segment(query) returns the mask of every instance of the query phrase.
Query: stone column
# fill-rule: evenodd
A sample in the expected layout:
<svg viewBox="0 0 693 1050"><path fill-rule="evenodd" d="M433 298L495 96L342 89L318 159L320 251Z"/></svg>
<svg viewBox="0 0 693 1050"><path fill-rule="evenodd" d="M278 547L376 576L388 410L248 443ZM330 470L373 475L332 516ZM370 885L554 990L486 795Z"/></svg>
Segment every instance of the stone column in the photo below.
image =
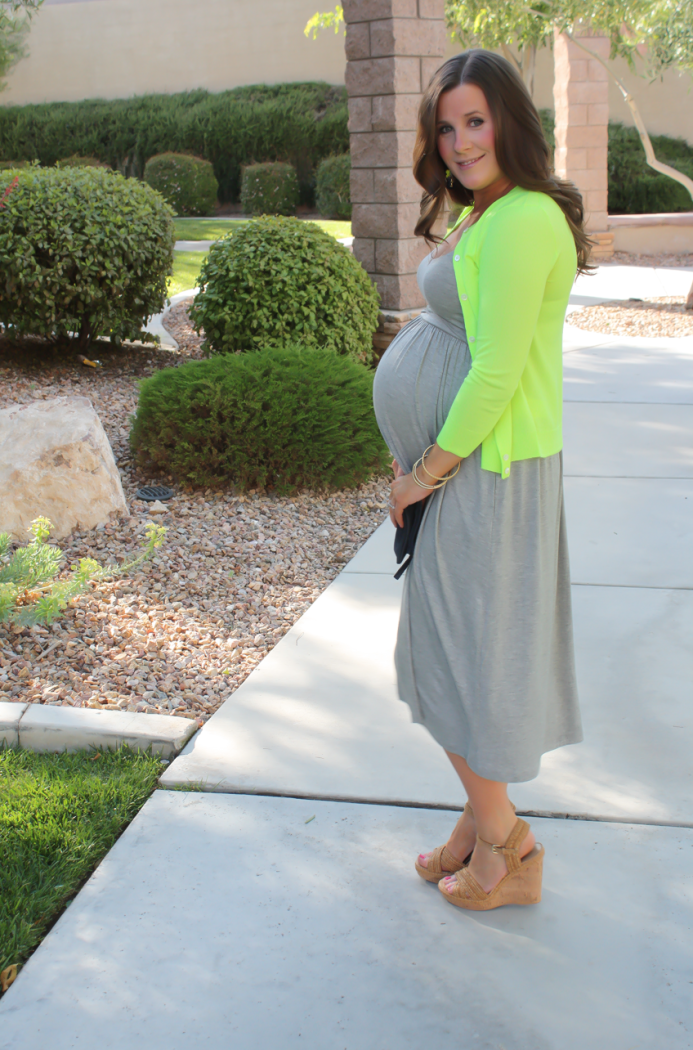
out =
<svg viewBox="0 0 693 1050"><path fill-rule="evenodd" d="M555 69L554 93L555 113L555 171L561 177L571 180L582 193L586 211L586 228L592 240L598 242L592 251L595 258L609 258L613 253L614 234L609 232L607 203L608 193L607 159L609 106L608 101L608 75L604 67L564 34L556 34L554 45ZM607 37L580 33L586 47L606 60L610 52L610 43Z"/></svg>
<svg viewBox="0 0 693 1050"><path fill-rule="evenodd" d="M349 99L353 251L379 289L382 309L380 328L374 339L375 349L383 350L406 321L424 305L416 280L416 270L427 249L422 239L412 235L419 213L421 189L412 177L412 158L421 93L442 61L445 45L444 0L343 0L346 29L346 83Z"/></svg>

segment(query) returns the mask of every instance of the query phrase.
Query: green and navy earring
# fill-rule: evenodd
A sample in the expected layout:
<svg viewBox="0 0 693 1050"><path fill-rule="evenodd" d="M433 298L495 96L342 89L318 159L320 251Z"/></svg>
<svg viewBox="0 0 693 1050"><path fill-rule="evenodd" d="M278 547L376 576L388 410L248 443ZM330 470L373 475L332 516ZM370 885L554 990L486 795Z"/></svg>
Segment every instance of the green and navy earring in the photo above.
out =
<svg viewBox="0 0 693 1050"><path fill-rule="evenodd" d="M449 169L446 168L445 173L445 184L448 189L451 190L454 188L454 180Z"/></svg>

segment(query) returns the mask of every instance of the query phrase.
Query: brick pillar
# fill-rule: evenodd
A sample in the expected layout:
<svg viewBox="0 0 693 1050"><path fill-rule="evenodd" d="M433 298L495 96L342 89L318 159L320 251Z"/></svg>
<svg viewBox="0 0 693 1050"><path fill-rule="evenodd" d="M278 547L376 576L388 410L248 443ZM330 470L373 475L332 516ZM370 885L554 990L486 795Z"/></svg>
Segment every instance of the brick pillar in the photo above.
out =
<svg viewBox="0 0 693 1050"><path fill-rule="evenodd" d="M445 45L444 0L343 0L346 29L346 83L349 99L353 251L379 289L382 307L381 326L373 342L382 351L400 327L424 305L416 280L416 270L427 249L422 239L413 237L422 192L412 175L412 158L421 93L442 61Z"/></svg>
<svg viewBox="0 0 693 1050"><path fill-rule="evenodd" d="M555 67L554 95L555 111L555 170L558 175L574 182L582 194L586 211L586 229L596 245L592 250L595 258L609 258L613 253L613 233L609 232L607 204L608 192L607 160L609 107L608 102L608 75L603 66L563 34L556 34L554 45ZM610 52L610 42L605 36L580 34L587 48L606 60Z"/></svg>

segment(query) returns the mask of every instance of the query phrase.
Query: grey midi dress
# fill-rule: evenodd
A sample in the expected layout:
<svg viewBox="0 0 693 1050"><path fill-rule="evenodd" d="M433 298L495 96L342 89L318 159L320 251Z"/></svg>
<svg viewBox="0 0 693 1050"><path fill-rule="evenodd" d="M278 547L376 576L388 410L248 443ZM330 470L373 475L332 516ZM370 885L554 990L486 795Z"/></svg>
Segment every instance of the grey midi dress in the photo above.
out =
<svg viewBox="0 0 693 1050"><path fill-rule="evenodd" d="M481 468L481 447L463 461L457 476L428 497L412 563L405 575L395 659L399 697L409 705L415 722L423 724L446 751L462 756L477 775L502 782L527 781L538 774L542 753L582 739L574 664L569 568L562 484L562 454L514 462L509 479ZM428 307L400 332L381 359L374 382L374 406L379 427L392 454L406 472L436 438L471 363L450 251L436 258L431 253L419 266L418 279Z"/></svg>

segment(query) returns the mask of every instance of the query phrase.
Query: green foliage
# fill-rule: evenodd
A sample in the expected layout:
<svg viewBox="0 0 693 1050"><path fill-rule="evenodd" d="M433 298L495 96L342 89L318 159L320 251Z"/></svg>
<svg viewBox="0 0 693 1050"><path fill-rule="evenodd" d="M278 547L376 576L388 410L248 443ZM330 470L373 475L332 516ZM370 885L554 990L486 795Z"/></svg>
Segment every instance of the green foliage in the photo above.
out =
<svg viewBox="0 0 693 1050"><path fill-rule="evenodd" d="M351 168L350 153L345 153L338 156L326 158L318 165L316 183L316 207L321 214L327 217L342 219L351 219L352 210L350 195L350 178Z"/></svg>
<svg viewBox="0 0 693 1050"><path fill-rule="evenodd" d="M69 157L56 161L56 167L61 168L86 167L108 167L108 165L94 157L81 156L74 154Z"/></svg>
<svg viewBox="0 0 693 1050"><path fill-rule="evenodd" d="M330 28L334 29L334 33L338 35L341 27L343 35L346 32L344 20L343 9L341 5L337 3L335 7L334 11L324 12L317 12L307 23L304 29L304 35L315 40L320 30Z"/></svg>
<svg viewBox="0 0 693 1050"><path fill-rule="evenodd" d="M0 322L14 335L32 334L61 339L76 332L83 347L99 335L109 335L117 339L142 338L141 328L149 316L163 309L166 295L166 279L171 270L173 257L173 225L170 207L146 185L99 168L40 169L33 167L16 172L0 172L0 194L8 192L0 218Z"/></svg>
<svg viewBox="0 0 693 1050"><path fill-rule="evenodd" d="M552 154L555 148L555 116L553 110L547 108L538 110L545 138L551 150Z"/></svg>
<svg viewBox="0 0 693 1050"><path fill-rule="evenodd" d="M12 622L21 626L29 626L38 623L50 623L59 617L71 601L83 593L91 582L127 573L150 557L163 544L166 528L149 522L146 528L146 545L141 554L133 560L120 566L109 566L102 568L91 558L81 559L77 568L66 579L58 580L62 555L60 548L46 543L52 527L48 518L40 517L33 521L30 528L33 538L27 546L11 551L10 536L5 533L0 534L0 622Z"/></svg>
<svg viewBox="0 0 693 1050"><path fill-rule="evenodd" d="M163 766L159 758L151 754L135 753L125 747L115 750L52 754L0 748L0 962L0 970L23 963L35 948L153 791Z"/></svg>
<svg viewBox="0 0 693 1050"><path fill-rule="evenodd" d="M164 198L178 216L208 216L212 214L217 205L218 186L212 164L202 158L183 154L169 152L156 155L148 160L145 166L144 179L154 189L161 193Z"/></svg>
<svg viewBox="0 0 693 1050"><path fill-rule="evenodd" d="M197 486L235 485L238 489L269 488L280 494L290 494L303 487L325 489L355 487L386 466L388 455L378 429L372 406L373 373L363 365L329 351L291 346L279 349L265 349L249 354L228 354L205 361L190 361L177 368L163 369L143 381L129 441L140 462Z"/></svg>
<svg viewBox="0 0 693 1050"><path fill-rule="evenodd" d="M248 86L214 94L202 90L168 95L150 95L118 100L97 100L0 107L0 158L35 160L48 167L71 153L96 157L124 174L142 177L147 160L156 154L166 152L191 153L212 161L222 201L239 199L241 167L255 162L280 160L291 163L297 170L302 201L312 201L315 167L323 157L348 150L346 89L322 83L298 83L290 84Z"/></svg>
<svg viewBox="0 0 693 1050"><path fill-rule="evenodd" d="M608 157L609 183L608 206L610 212L632 214L691 211L691 197L684 186L670 178L658 173L647 165L638 133L635 128L612 122L609 126L609 146ZM651 139L657 158L693 178L693 148L682 139L653 135Z"/></svg>
<svg viewBox="0 0 693 1050"><path fill-rule="evenodd" d="M286 216L295 214L299 199L299 188L295 169L289 164L277 162L249 165L243 169L241 189L241 208L245 215L281 215Z"/></svg>
<svg viewBox="0 0 693 1050"><path fill-rule="evenodd" d="M6 87L5 77L11 68L27 54L26 39L29 29L31 19L43 2L43 0L5 0L0 6L0 91Z"/></svg>
<svg viewBox="0 0 693 1050"><path fill-rule="evenodd" d="M21 161L11 160L9 161L0 161L0 171L9 170L20 168L24 168L30 165L28 161Z"/></svg>
<svg viewBox="0 0 693 1050"><path fill-rule="evenodd" d="M372 335L378 324L378 294L366 273L347 248L313 224L293 218L262 218L253 220L232 236L214 243L200 273L201 290L190 309L192 324L205 333L204 350L208 353L254 350L291 344L331 349L367 363L372 360Z"/></svg>

